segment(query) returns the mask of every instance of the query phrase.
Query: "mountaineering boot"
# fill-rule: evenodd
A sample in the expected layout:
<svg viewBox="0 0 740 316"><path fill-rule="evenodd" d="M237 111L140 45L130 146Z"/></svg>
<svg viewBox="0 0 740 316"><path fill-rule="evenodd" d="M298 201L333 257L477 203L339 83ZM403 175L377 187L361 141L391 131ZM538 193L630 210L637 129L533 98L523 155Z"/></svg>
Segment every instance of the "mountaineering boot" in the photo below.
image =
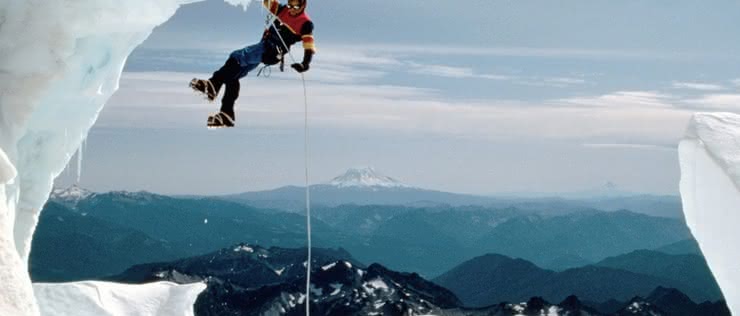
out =
<svg viewBox="0 0 740 316"><path fill-rule="evenodd" d="M208 128L215 128L234 127L234 122L233 115L234 114L230 115L224 112L220 112L209 116L207 123Z"/></svg>
<svg viewBox="0 0 740 316"><path fill-rule="evenodd" d="M194 91L202 93L205 95L209 102L213 102L217 96L217 92L213 84L210 80L206 79L201 79L193 78L190 83L190 86Z"/></svg>

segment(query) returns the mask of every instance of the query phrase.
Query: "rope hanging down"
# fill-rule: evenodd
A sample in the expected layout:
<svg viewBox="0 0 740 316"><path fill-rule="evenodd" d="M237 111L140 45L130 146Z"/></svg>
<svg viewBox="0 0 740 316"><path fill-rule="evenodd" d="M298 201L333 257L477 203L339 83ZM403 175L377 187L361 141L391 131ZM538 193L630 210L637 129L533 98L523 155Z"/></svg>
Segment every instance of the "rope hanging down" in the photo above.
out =
<svg viewBox="0 0 740 316"><path fill-rule="evenodd" d="M308 114L308 110L307 91L306 87L305 76L303 73L299 73L302 81L304 98L304 158L305 180L305 189L307 236L307 246L308 250L306 272L306 306L305 310L307 316L310 316L310 280L312 252L311 229L310 195L309 182L309 137ZM275 31L280 39L284 47L288 49L288 46L274 23L274 19L279 21L279 18L268 9L267 12L266 23L269 23ZM287 50L292 62L296 64L296 60L290 50ZM268 0L268 6L272 3L273 0ZM264 27L269 29L269 26Z"/></svg>

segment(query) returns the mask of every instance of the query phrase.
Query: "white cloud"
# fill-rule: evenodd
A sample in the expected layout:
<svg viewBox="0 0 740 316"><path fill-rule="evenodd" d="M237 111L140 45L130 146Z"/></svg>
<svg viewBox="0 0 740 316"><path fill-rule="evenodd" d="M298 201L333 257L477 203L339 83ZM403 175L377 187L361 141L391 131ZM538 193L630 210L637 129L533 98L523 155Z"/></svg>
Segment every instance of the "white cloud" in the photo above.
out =
<svg viewBox="0 0 740 316"><path fill-rule="evenodd" d="M482 74L478 76L483 79L496 80L508 80L512 79L512 77L503 75L487 74Z"/></svg>
<svg viewBox="0 0 740 316"><path fill-rule="evenodd" d="M578 78L559 77L545 78L538 78L522 78L515 81L515 83L528 86L543 87L554 87L558 88L567 87L575 85L579 85L586 84L586 80Z"/></svg>
<svg viewBox="0 0 740 316"><path fill-rule="evenodd" d="M615 50L543 47L539 48L527 47L482 47L438 45L415 45L393 44L367 44L363 48L371 51L413 55L461 56L504 56L558 58L563 57L604 60L609 59L650 60L654 59L679 61L690 60L696 60L697 54L673 52L667 53L662 51L644 50Z"/></svg>
<svg viewBox="0 0 740 316"><path fill-rule="evenodd" d="M740 110L740 94L708 94L699 98L687 100L686 103L701 108L720 109L734 111Z"/></svg>
<svg viewBox="0 0 740 316"><path fill-rule="evenodd" d="M321 52L314 57L311 67L310 78L314 80L330 83L356 83L379 79L385 77L392 69L401 66L403 62L392 56L360 50L356 48L344 50L328 47L330 48L322 48ZM295 78L295 73L289 70L289 66L286 64L286 73L280 74L275 66L271 73L281 78ZM296 54L293 58L300 58L301 54Z"/></svg>
<svg viewBox="0 0 740 316"><path fill-rule="evenodd" d="M545 83L546 82L554 84L571 85L583 84L587 82L584 79L576 78L560 77L557 77L553 78L549 78L545 79Z"/></svg>
<svg viewBox="0 0 740 316"><path fill-rule="evenodd" d="M673 103L678 101L674 97L654 91L619 91L599 96L595 96L577 97L561 99L560 102L569 105L603 107L642 107L665 108L670 108L674 106Z"/></svg>
<svg viewBox="0 0 740 316"><path fill-rule="evenodd" d="M565 87L586 84L585 79L562 76L558 77L534 77L514 76L491 73L477 72L473 67L455 66L417 62L414 56L406 55L402 52L377 50L353 47L329 46L321 50L314 59L310 76L313 80L329 83L360 83L373 81L378 82L389 76L405 71L413 74L447 78L505 81L515 84L532 86ZM155 68L186 69L184 65L196 65L213 64L214 70L228 52L213 49L209 50L195 50L177 54L168 50L150 50L143 51L136 55L137 61L142 63L137 69ZM263 72L262 76L286 79L293 79L295 75L286 64L287 72L279 73L277 66L268 68ZM178 67L165 67L175 63ZM300 59L300 54L295 54L294 58ZM288 59L285 63L289 64L294 61ZM146 66L153 63L159 66ZM257 75L255 70L250 77Z"/></svg>
<svg viewBox="0 0 740 316"><path fill-rule="evenodd" d="M380 79L388 75L388 72L378 69L370 69L366 67L361 67L347 64L331 63L317 63L312 65L311 74L311 78L318 81L337 83L352 83L363 82ZM293 75L291 72L289 76Z"/></svg>
<svg viewBox="0 0 740 316"><path fill-rule="evenodd" d="M425 64L414 62L407 62L406 64L410 69L411 73L449 78L465 78L476 79L499 80L508 80L513 78L508 76L492 74L482 74L476 73L471 67L459 67L443 65Z"/></svg>
<svg viewBox="0 0 740 316"><path fill-rule="evenodd" d="M398 66L403 63L398 58L391 54L364 49L359 49L356 47L341 47L333 46L323 47L323 45L321 50L316 56L317 59L329 61L333 63L356 65L393 66Z"/></svg>
<svg viewBox="0 0 740 316"><path fill-rule="evenodd" d="M724 90L724 87L720 85L704 83L688 82L673 82L672 87L678 89L685 89L705 91L715 91Z"/></svg>
<svg viewBox="0 0 740 316"><path fill-rule="evenodd" d="M455 67L440 65L426 65L414 63L410 63L409 66L411 66L411 72L413 73L429 75L445 77L458 78L471 78L476 76L471 68L459 67Z"/></svg>
<svg viewBox="0 0 740 316"><path fill-rule="evenodd" d="M599 139L601 143L615 143L617 139L640 139L648 142L667 143L679 139L692 112L670 107L664 102L669 97L653 92L617 92L604 96L576 99L539 102L526 102L503 100L488 100L470 101L444 98L437 90L388 85L338 84L311 80L310 75L308 83L309 121L312 127L364 131L390 131L413 134L437 134L449 136L504 140L545 139ZM218 109L218 103L210 104L192 93L186 84L193 75L181 73L124 73L120 90L110 101L99 121L99 126L118 127L155 126L203 128L207 114ZM237 125L249 128L281 129L286 128L303 128L303 87L298 79L268 78L249 78L242 81L242 93L237 102Z"/></svg>
<svg viewBox="0 0 740 316"><path fill-rule="evenodd" d="M677 151L677 147L671 147L663 145L649 144L640 144L618 143L586 143L582 145L589 148L608 149L625 149L648 150L658 150L673 151Z"/></svg>

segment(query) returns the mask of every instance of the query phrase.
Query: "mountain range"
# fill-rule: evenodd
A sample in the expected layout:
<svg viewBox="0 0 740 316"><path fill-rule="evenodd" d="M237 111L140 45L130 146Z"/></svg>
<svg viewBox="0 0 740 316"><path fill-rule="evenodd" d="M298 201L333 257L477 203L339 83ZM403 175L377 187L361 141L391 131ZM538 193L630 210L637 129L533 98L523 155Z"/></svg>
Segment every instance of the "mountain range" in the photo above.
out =
<svg viewBox="0 0 740 316"><path fill-rule="evenodd" d="M312 211L314 244L321 247L344 247L362 261L375 261L401 271L416 271L427 277L435 277L461 262L485 253L495 253L527 259L542 267L559 271L580 266L638 249L653 249L691 238L685 224L679 219L649 216L626 211L604 212L575 205L559 204L537 208L530 203L523 208L511 206L499 208L472 205L455 207L445 204L429 206L389 205L361 205L351 204L332 207L316 206ZM301 213L279 212L212 197L173 197L144 192L119 192L93 193L74 187L67 191L57 189L49 202L69 209L69 213L97 219L144 234L189 256L210 252L213 248L241 242L258 243L267 246L297 247L305 244L305 218ZM46 213L42 212L41 221L57 225L61 223L45 220ZM394 253L407 253L396 257Z"/></svg>
<svg viewBox="0 0 740 316"><path fill-rule="evenodd" d="M605 211L627 210L648 215L683 219L680 197L631 194L623 193L618 196L600 191L595 191L590 195L579 195L579 198L541 197L529 197L485 196L445 192L421 188L405 184L370 167L351 169L327 182L310 186L310 193L313 206L333 207L346 204L365 205L399 205L415 207L452 206L482 206L492 208L516 207L521 210L548 210L549 214L555 215L590 209L597 209ZM225 195L219 198L246 204L255 207L302 213L305 207L305 187L285 186L276 189Z"/></svg>
<svg viewBox="0 0 740 316"><path fill-rule="evenodd" d="M321 247L344 247L362 261L376 261L399 271L415 271L427 277L435 277L461 262L485 253L495 253L527 259L544 268L562 270L587 264L638 249L652 249L690 238L690 234L682 220L644 215L626 211L604 212L589 209L564 212L553 215L551 208L523 210L515 207L497 208L478 206L453 207L446 205L423 207L385 205L341 205L336 207L318 207L313 210L314 219L312 230L315 245ZM193 256L235 243L244 242L257 243L267 246L298 247L306 244L305 217L301 214L263 209L216 198L178 198L143 192L109 192L91 194L73 201L52 197L51 203L68 208L70 213L97 219L144 234L184 255ZM47 219L42 211L41 222L50 225L64 225ZM46 240L51 248L55 240L46 239L42 238L36 241L43 245Z"/></svg>
<svg viewBox="0 0 740 316"><path fill-rule="evenodd" d="M139 283L162 280L181 283L206 282L208 286L206 291L200 295L195 305L196 315L302 315L305 308L305 269L306 249L264 248L254 245L239 244L210 254L176 261L135 266L121 274L107 278L117 282ZM343 250L336 250L315 248L312 252L312 267L311 312L318 315L401 315L409 309L419 313L431 312L438 309L459 306L460 302L451 292L414 274L394 272L378 264L373 264L367 267L359 263Z"/></svg>
<svg viewBox="0 0 740 316"><path fill-rule="evenodd" d="M594 264L596 266L623 270L664 279L671 281L663 285L677 288L696 301L712 301L722 298L722 293L711 272L703 256L695 254L669 254L658 251L644 250L637 250L626 254L608 258Z"/></svg>
<svg viewBox="0 0 740 316"><path fill-rule="evenodd" d="M143 262L169 260L189 255L179 245L155 238L141 231L117 224L113 222L75 212L61 204L49 201L42 212L32 243L32 251L29 261L30 274L35 282L57 282L92 279L123 270L135 264Z"/></svg>
<svg viewBox="0 0 740 316"><path fill-rule="evenodd" d="M552 302L548 308L561 309L568 305L568 296L575 294L595 311L613 313L625 309L625 303L635 296L647 297L634 302L642 305L658 287L674 288L694 301L712 301L722 297L682 219L650 216L625 210L607 212L568 203L543 206L519 200L518 206L495 207L480 205L452 206L448 204L423 203L400 205L366 204L318 205L312 210L314 246L336 249L318 255L316 265L344 265L354 273L372 270L385 275L396 273L418 281L436 277L435 281L449 290L434 291L443 297L452 292L457 302L453 304L433 303L426 297L427 305L402 305L397 294L400 290L387 282L403 284L399 276L383 279L393 294L378 291L351 310L334 309L348 301L329 295L316 306L317 311L352 314L379 313L393 314L407 307L448 315L495 315ZM144 282L165 278L182 282L211 280L221 285L210 287L219 295L243 293L260 298L243 304L243 296L223 297L209 301L207 311L222 301L253 313L291 306L289 296L300 299L302 264L287 265L305 257L305 249L285 250L305 246L305 217L301 214L262 208L217 197L172 197L143 192L119 192L93 193L77 187L67 191L58 190L42 212L30 259L32 276L35 281L69 281L110 276L134 266L123 274L127 282ZM444 282L445 276L459 274L458 280L465 280L464 274L477 270L469 284L462 286ZM362 284L373 281L361 278L346 282L348 291L361 293ZM481 268L469 265L482 255L497 259ZM692 303L682 309L715 308ZM459 288L478 289L474 298ZM346 186L342 189L362 191L369 188ZM414 189L409 186L387 186L386 189ZM337 290L330 285L316 293ZM505 301L532 303L528 305L501 303ZM480 279L490 280L479 287L475 286ZM390 302L376 308L379 299ZM378 262L367 267L360 262ZM290 307L296 315L302 310ZM213 249L229 247L214 253ZM506 293L495 293L505 287Z"/></svg>
<svg viewBox="0 0 740 316"><path fill-rule="evenodd" d="M652 249L690 238L690 233L683 222L677 219L654 217L625 211L603 212L590 210L555 216L543 215L547 210L540 213L515 208L495 209L471 206L465 207L430 207L422 208L398 206L367 206L345 205L332 208L320 208L313 210L313 214L332 228L362 240L358 249L348 244L347 248L361 260L375 259L394 269L419 272L426 276L438 275L458 263L484 253L500 253L508 256L524 258L549 269L562 270L583 265L638 249ZM404 257L389 257L383 253L406 253Z"/></svg>
<svg viewBox="0 0 740 316"><path fill-rule="evenodd" d="M570 295L576 295L585 301L596 302L604 302L610 300L626 301L636 295L647 295L658 286L676 288L689 295L695 301L714 301L722 299L722 294L703 258L696 255L670 255L652 251L642 250L604 260L598 263L560 272L543 269L528 261L495 254L489 254L477 257L461 264L433 280L454 292L466 306L477 307L487 306L502 301L522 301L536 294L550 301L559 301Z"/></svg>
<svg viewBox="0 0 740 316"><path fill-rule="evenodd" d="M659 286L647 291L644 296L632 296L620 302L612 298L603 303L585 303L573 295L566 296L559 304L549 304L545 298L535 296L524 300L504 301L477 308L465 307L456 294L413 273L402 273L391 270L379 264L364 265L354 260L345 250L314 248L312 262L311 313L322 315L545 315L730 315L723 301L696 304L678 289ZM209 288L198 297L195 306L196 315L303 315L305 308L305 249L265 248L255 245L238 244L209 254L174 261L135 266L120 274L106 279L120 282L139 283L165 280L179 283L206 282ZM488 255L486 263L507 261L520 265L531 266L530 262ZM540 283L535 275L526 280L516 279L516 275L509 278L521 284L535 285ZM560 280L565 292L569 283L564 275ZM602 281L592 277L591 281ZM511 282L502 284L511 286ZM597 283L592 288L602 285Z"/></svg>

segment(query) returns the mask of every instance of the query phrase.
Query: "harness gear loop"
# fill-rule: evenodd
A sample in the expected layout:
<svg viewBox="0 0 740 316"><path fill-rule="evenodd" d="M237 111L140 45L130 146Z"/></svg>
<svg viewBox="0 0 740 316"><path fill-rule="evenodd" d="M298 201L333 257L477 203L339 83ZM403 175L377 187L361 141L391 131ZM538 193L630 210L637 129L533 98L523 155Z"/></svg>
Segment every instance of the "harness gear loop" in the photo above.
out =
<svg viewBox="0 0 740 316"><path fill-rule="evenodd" d="M262 75L264 71L264 77L266 77L266 78L271 76L271 70L270 65L263 65L258 71L256 76L258 77Z"/></svg>

